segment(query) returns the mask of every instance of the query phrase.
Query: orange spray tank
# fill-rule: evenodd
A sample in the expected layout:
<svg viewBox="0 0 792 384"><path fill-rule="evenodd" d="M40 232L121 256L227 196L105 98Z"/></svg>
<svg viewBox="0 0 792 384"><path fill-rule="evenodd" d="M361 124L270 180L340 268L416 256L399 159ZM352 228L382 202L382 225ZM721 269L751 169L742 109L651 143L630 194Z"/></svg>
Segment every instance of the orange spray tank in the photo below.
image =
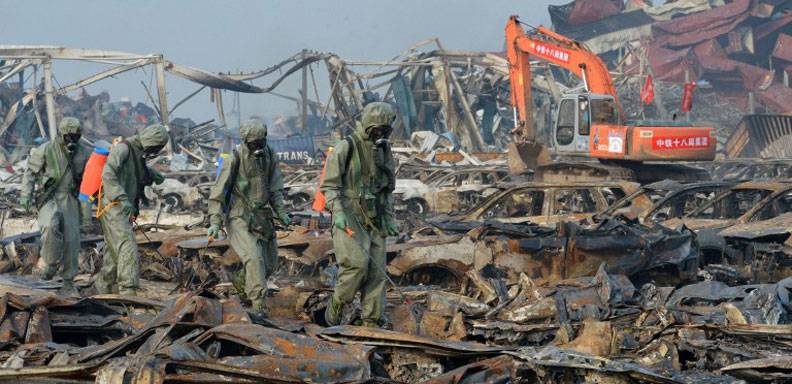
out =
<svg viewBox="0 0 792 384"><path fill-rule="evenodd" d="M102 173L109 154L109 148L107 148L96 146L88 160L85 167L82 180L80 187L79 198L82 201L95 204L102 184Z"/></svg>

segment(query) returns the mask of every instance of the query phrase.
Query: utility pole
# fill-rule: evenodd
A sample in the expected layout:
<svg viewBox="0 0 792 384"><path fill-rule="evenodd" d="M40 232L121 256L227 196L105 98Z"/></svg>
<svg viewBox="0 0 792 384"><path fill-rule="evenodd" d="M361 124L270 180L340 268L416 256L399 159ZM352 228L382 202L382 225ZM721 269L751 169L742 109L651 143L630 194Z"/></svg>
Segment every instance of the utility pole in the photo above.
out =
<svg viewBox="0 0 792 384"><path fill-rule="evenodd" d="M176 146L172 132L170 131L169 122L169 114L165 84L165 77L164 58L160 54L154 64L156 80L161 123L166 127L170 137L169 153L173 153L176 152Z"/></svg>
<svg viewBox="0 0 792 384"><path fill-rule="evenodd" d="M301 125L303 134L307 134L308 130L308 122L307 93L307 78L308 70L307 66L303 66L302 71L302 79L301 102ZM303 50L301 57L304 61L306 57L306 50Z"/></svg>
<svg viewBox="0 0 792 384"><path fill-rule="evenodd" d="M54 140L57 136L57 127L55 114L54 93L54 89L52 81L52 73L51 60L47 58L43 63L44 82L45 92L45 103L47 115L50 140Z"/></svg>
<svg viewBox="0 0 792 384"><path fill-rule="evenodd" d="M241 105L240 92L235 92L235 97L237 117L237 128L241 127Z"/></svg>

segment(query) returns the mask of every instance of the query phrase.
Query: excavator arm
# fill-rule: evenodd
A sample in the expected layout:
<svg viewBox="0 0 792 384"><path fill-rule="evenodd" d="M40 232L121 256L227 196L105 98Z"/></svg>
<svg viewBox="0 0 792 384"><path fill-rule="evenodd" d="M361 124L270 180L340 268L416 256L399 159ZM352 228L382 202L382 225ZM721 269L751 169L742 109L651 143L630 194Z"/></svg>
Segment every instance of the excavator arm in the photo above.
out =
<svg viewBox="0 0 792 384"><path fill-rule="evenodd" d="M535 134L532 113L531 75L530 58L536 58L552 63L568 70L582 80L587 91L595 94L610 95L617 101L616 90L609 72L606 66L596 54L590 51L578 42L561 35L541 26L536 31L535 35L527 35L516 16L511 16L505 29L507 56L510 66L512 104L517 115L515 120L516 126L515 131L524 141L535 141Z"/></svg>

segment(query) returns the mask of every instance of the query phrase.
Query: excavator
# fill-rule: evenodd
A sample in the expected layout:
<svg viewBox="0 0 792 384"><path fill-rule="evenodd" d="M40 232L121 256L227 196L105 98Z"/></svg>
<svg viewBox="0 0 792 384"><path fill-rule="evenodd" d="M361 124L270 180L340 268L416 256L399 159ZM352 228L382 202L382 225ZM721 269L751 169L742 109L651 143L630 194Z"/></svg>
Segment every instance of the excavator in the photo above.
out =
<svg viewBox="0 0 792 384"><path fill-rule="evenodd" d="M551 158L562 159L568 164L588 164L582 168L602 169L607 175L647 182L669 177L679 179L700 179L706 173L697 168L667 162L696 161L707 161L715 159L716 143L713 128L694 126L684 122L625 121L614 83L608 69L599 56L580 43L541 26L529 35L523 28L517 16L511 16L505 29L515 127L512 131L514 138L508 150L510 167L516 173L521 169L558 169L567 167L552 162ZM543 60L568 70L582 81L584 92L563 94L555 112L556 116L550 140L551 150L538 142L533 120L532 77L530 60ZM593 165L591 159L599 160Z"/></svg>

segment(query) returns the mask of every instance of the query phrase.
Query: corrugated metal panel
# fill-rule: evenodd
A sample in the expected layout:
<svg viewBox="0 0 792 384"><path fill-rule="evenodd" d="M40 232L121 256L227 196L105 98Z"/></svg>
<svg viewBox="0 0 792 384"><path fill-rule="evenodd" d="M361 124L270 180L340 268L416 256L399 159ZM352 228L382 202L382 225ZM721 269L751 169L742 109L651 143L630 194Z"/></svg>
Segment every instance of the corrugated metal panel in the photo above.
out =
<svg viewBox="0 0 792 384"><path fill-rule="evenodd" d="M654 28L659 31L673 34L696 33L726 24L728 24L734 19L746 14L749 10L750 0L737 0L732 3L703 12L693 14L667 21L655 23Z"/></svg>
<svg viewBox="0 0 792 384"><path fill-rule="evenodd" d="M689 57L690 48L686 48L679 50L672 50L663 48L658 45L654 44L649 46L648 53L649 62L654 72L654 76L656 80L660 81L681 82L685 81L685 72L686 70L694 77L690 80L696 80L696 71L692 68Z"/></svg>
<svg viewBox="0 0 792 384"><path fill-rule="evenodd" d="M777 141L788 140L792 135L792 115L746 115L740 122L735 131L726 143L726 150L729 158L746 157L746 158L763 157L784 157L789 155L789 150L776 148L779 146L774 145Z"/></svg>
<svg viewBox="0 0 792 384"><path fill-rule="evenodd" d="M566 4L560 5L549 5L548 8L552 23L556 31L564 34L574 27L589 23L594 22L619 13L623 9L624 3L620 0L575 0Z"/></svg>
<svg viewBox="0 0 792 384"><path fill-rule="evenodd" d="M642 26L651 24L654 20L641 10L637 10L629 12L620 13L595 22L579 26L580 27L571 28L563 33L569 38L581 41L588 40L600 35Z"/></svg>
<svg viewBox="0 0 792 384"><path fill-rule="evenodd" d="M581 25L598 21L617 14L620 13L624 3L611 0L577 0L571 12L570 12L568 20L571 25Z"/></svg>
<svg viewBox="0 0 792 384"><path fill-rule="evenodd" d="M764 105L771 111L777 113L792 114L792 89L781 84L776 84L763 91L757 93L757 100Z"/></svg>
<svg viewBox="0 0 792 384"><path fill-rule="evenodd" d="M696 44L730 32L750 15L750 0L735 0L734 2L703 12L693 14L668 21L658 22L653 25L653 29L655 36L655 42L663 46L681 47Z"/></svg>
<svg viewBox="0 0 792 384"><path fill-rule="evenodd" d="M785 26L792 23L792 13L781 17L775 20L763 22L755 28L755 36L756 40L760 40L764 38L772 35L772 33Z"/></svg>
<svg viewBox="0 0 792 384"><path fill-rule="evenodd" d="M772 56L779 59L792 62L792 36L785 34L779 34L777 39L776 44L773 50Z"/></svg>
<svg viewBox="0 0 792 384"><path fill-rule="evenodd" d="M711 81L726 83L741 83L744 88L751 90L757 90L766 89L772 82L774 72L757 66L747 64L733 60L728 57L726 52L716 40L708 40L696 46L694 50L696 61L701 67L701 77L705 78Z"/></svg>

